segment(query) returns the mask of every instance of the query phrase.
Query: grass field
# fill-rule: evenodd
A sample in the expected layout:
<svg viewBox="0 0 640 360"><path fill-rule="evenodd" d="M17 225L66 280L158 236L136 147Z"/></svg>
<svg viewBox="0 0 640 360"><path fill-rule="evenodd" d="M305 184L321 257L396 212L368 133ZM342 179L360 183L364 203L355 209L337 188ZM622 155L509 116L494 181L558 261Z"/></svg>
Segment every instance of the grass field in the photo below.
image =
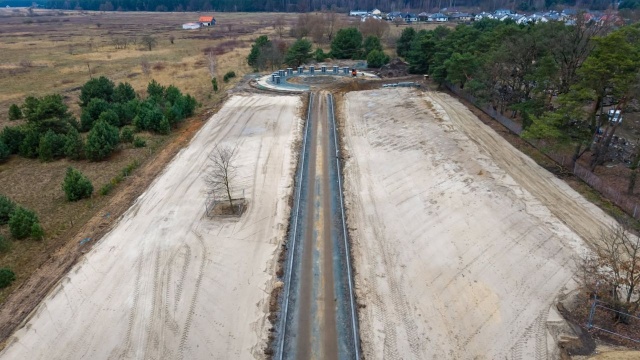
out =
<svg viewBox="0 0 640 360"><path fill-rule="evenodd" d="M276 14L215 14L219 24L209 29L191 31L181 30L181 23L196 21L201 13L110 13L65 11L39 11L28 17L26 10L0 9L0 128L20 124L8 120L8 108L12 103L21 104L26 96L41 96L52 93L60 93L76 116L80 116L78 102L79 88L91 77L106 76L117 83L127 81L144 96L147 83L154 79L164 85L174 84L184 92L191 94L202 104L198 116L190 121L208 118L213 108L220 104L226 93L250 70L245 60L254 38L261 34L271 35ZM60 160L47 163L15 156L0 165L0 193L37 212L46 233L44 241L25 240L13 241L11 251L0 254L0 267L8 267L15 271L18 279L10 287L0 290L0 304L59 248L69 242L89 219L98 214L106 220L115 215L104 210L121 187L132 181L127 179L108 196L99 196L98 191L133 161L144 165L159 151L178 138L182 130L178 129L172 135L163 136L146 133L140 135L147 140L147 148L124 146L106 161L98 162ZM93 198L75 203L66 202L61 185L67 166L76 167L89 177L95 188ZM220 90L213 94L206 54L209 50L215 53ZM140 37L151 34L158 42L151 52L141 44ZM238 75L227 84L222 81L223 74L232 70ZM116 49L114 43L127 38L128 47ZM7 226L2 226L0 233L9 238ZM296 15L288 15L289 21Z"/></svg>

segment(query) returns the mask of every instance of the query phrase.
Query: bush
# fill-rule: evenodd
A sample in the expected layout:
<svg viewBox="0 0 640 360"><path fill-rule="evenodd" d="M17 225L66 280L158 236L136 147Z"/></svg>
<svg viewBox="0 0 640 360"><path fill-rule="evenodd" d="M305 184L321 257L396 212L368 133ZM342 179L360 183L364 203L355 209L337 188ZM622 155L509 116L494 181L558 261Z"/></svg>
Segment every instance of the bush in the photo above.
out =
<svg viewBox="0 0 640 360"><path fill-rule="evenodd" d="M123 127L120 133L120 138L121 142L126 143L132 143L134 139L134 135L133 128L128 126L124 127Z"/></svg>
<svg viewBox="0 0 640 360"><path fill-rule="evenodd" d="M107 195L114 189L115 185L111 182L109 182L101 187L99 191L99 192L101 196L105 196Z"/></svg>
<svg viewBox="0 0 640 360"><path fill-rule="evenodd" d="M4 253L8 252L11 248L11 243L9 239L7 239L1 235L0 236L0 253Z"/></svg>
<svg viewBox="0 0 640 360"><path fill-rule="evenodd" d="M85 176L79 171L71 167L70 166L67 170L65 178L62 187L65 193L67 201L77 201L85 198L89 198L92 194L94 189L89 179Z"/></svg>
<svg viewBox="0 0 640 360"><path fill-rule="evenodd" d="M157 130L158 133L163 135L167 135L169 134L171 130L171 126L167 118L165 117L163 117L161 121Z"/></svg>
<svg viewBox="0 0 640 360"><path fill-rule="evenodd" d="M22 119L23 115L21 110L19 106L15 104L11 104L9 108L9 110L8 114L9 120L17 120Z"/></svg>
<svg viewBox="0 0 640 360"><path fill-rule="evenodd" d="M211 83L212 83L213 91L216 92L218 91L218 87L217 78L213 77L215 78L212 78Z"/></svg>
<svg viewBox="0 0 640 360"><path fill-rule="evenodd" d="M108 102L102 99L98 98L94 98L89 101L87 105L83 108L80 120L81 128L82 131L90 131L94 124L99 118L103 112L110 110L111 106Z"/></svg>
<svg viewBox="0 0 640 360"><path fill-rule="evenodd" d="M84 142L78 131L74 128L66 135L64 147L64 154L70 159L74 160L78 160L82 158L84 154Z"/></svg>
<svg viewBox="0 0 640 360"><path fill-rule="evenodd" d="M375 36L368 36L364 41L363 48L364 46L364 54L369 55L373 50L377 50L381 52L383 51L383 48L379 38Z"/></svg>
<svg viewBox="0 0 640 360"><path fill-rule="evenodd" d="M158 83L154 80L153 80L148 84L147 89L148 99L156 102L160 102L160 100L164 98L164 94L165 88Z"/></svg>
<svg viewBox="0 0 640 360"><path fill-rule="evenodd" d="M229 71L224 75L223 80L226 83L231 79L236 77L236 75L234 71Z"/></svg>
<svg viewBox="0 0 640 360"><path fill-rule="evenodd" d="M38 240L42 240L44 237L44 231L39 223L35 222L34 222L31 227L30 235L32 239Z"/></svg>
<svg viewBox="0 0 640 360"><path fill-rule="evenodd" d="M381 67L389 61L389 57L382 52L383 51L376 50L372 50L367 57L367 61L369 69L370 68L379 68Z"/></svg>
<svg viewBox="0 0 640 360"><path fill-rule="evenodd" d="M92 161L99 161L108 157L115 149L119 142L119 132L117 128L103 121L98 121L91 130L87 139L85 153L88 159Z"/></svg>
<svg viewBox="0 0 640 360"><path fill-rule="evenodd" d="M31 236L34 223L35 224L40 224L37 215L32 211L19 206L18 205L12 213L8 222L11 235L17 239L23 239Z"/></svg>
<svg viewBox="0 0 640 360"><path fill-rule="evenodd" d="M334 58L341 59L359 59L362 55L362 35L358 29L352 27L350 28L344 28L339 30L331 44L331 53Z"/></svg>
<svg viewBox="0 0 640 360"><path fill-rule="evenodd" d="M113 82L107 78L103 76L98 78L94 78L85 83L81 89L80 99L80 103L81 107L87 106L92 99L100 99L108 102L112 101L112 97L114 93L114 89L115 87Z"/></svg>
<svg viewBox="0 0 640 360"><path fill-rule="evenodd" d="M284 62L290 66L297 67L307 62L312 56L311 54L312 44L309 40L305 39L298 39L288 50Z"/></svg>
<svg viewBox="0 0 640 360"><path fill-rule="evenodd" d="M265 49L270 42L266 35L261 35L263 36L258 37L255 42L252 46L251 50L247 58L247 62L249 66L253 67L257 71L259 68L259 60L261 56L261 52Z"/></svg>
<svg viewBox="0 0 640 360"><path fill-rule="evenodd" d="M15 273L11 270L7 268L0 268L0 289L3 288L8 287L16 278Z"/></svg>
<svg viewBox="0 0 640 360"><path fill-rule="evenodd" d="M0 139L0 162L2 162L6 160L11 154L11 153L8 146Z"/></svg>
<svg viewBox="0 0 640 360"><path fill-rule="evenodd" d="M408 27L403 30L401 35L396 44L396 51L399 57L407 57L411 49L412 43L417 34L417 33L413 27Z"/></svg>
<svg viewBox="0 0 640 360"><path fill-rule="evenodd" d="M136 99L129 101L125 103L115 103L111 105L111 109L118 115L119 121L119 125L122 126L131 124L137 113L140 102Z"/></svg>
<svg viewBox="0 0 640 360"><path fill-rule="evenodd" d="M38 156L41 161L50 161L56 158L64 156L65 144L66 140L66 136L55 134L52 130L48 130L45 135L40 138L38 149Z"/></svg>
<svg viewBox="0 0 640 360"><path fill-rule="evenodd" d="M8 223L10 216L16 208L16 204L11 200L7 197L3 195L0 195L0 225L4 225Z"/></svg>
<svg viewBox="0 0 640 360"><path fill-rule="evenodd" d="M319 48L318 47L315 51L313 56L316 61L318 62L322 62L326 60L328 56L328 54L324 53L323 49Z"/></svg>
<svg viewBox="0 0 640 360"><path fill-rule="evenodd" d="M24 127L20 127L14 126L15 127L6 126L0 134L0 138L7 146L11 154L16 154L19 152L21 144L24 142L25 134Z"/></svg>
<svg viewBox="0 0 640 360"><path fill-rule="evenodd" d="M164 99L169 102L170 105L173 105L179 99L183 97L182 93L181 92L178 88L173 85L170 85L170 86L166 88L164 95Z"/></svg>
<svg viewBox="0 0 640 360"><path fill-rule="evenodd" d="M27 97L22 106L23 115L31 127L41 133L43 133L50 129L57 133L66 133L74 116L69 111L68 107L64 102L62 96L58 94L51 94L40 98L32 97Z"/></svg>
<svg viewBox="0 0 640 360"><path fill-rule="evenodd" d="M101 113L99 117L98 118L99 121L103 121L115 127L119 127L120 123L118 115L115 111L114 111L110 109Z"/></svg>
<svg viewBox="0 0 640 360"><path fill-rule="evenodd" d="M126 83L120 83L115 87L112 98L112 101L116 103L126 103L132 100L136 99L136 94L134 88L130 84L125 82Z"/></svg>
<svg viewBox="0 0 640 360"><path fill-rule="evenodd" d="M20 146L19 151L20 155L29 158L36 158L38 155L38 149L40 142L40 137L41 137L39 132L33 129L28 129L25 134L24 139Z"/></svg>
<svg viewBox="0 0 640 360"><path fill-rule="evenodd" d="M163 114L159 107L154 102L150 101L146 101L140 104L137 114L133 121L133 125L135 126L137 130L146 130L158 132L160 128L160 124L163 119Z"/></svg>
<svg viewBox="0 0 640 360"><path fill-rule="evenodd" d="M142 138L138 136L137 135L134 139L133 144L135 148L141 148L146 146L146 141Z"/></svg>
<svg viewBox="0 0 640 360"><path fill-rule="evenodd" d="M126 167L121 170L121 175L124 177L130 176L137 167L139 167L140 163L136 160L135 160L131 162L126 166Z"/></svg>

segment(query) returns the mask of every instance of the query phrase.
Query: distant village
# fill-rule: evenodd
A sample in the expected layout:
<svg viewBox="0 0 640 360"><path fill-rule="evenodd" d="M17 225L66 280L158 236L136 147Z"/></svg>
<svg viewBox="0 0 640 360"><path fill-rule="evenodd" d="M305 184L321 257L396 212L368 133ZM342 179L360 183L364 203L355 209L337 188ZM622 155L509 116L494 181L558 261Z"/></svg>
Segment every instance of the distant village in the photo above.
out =
<svg viewBox="0 0 640 360"><path fill-rule="evenodd" d="M617 25L621 25L625 22L620 16L614 13L606 13L583 10L571 9L565 9L559 12L557 11L539 12L531 14L525 14L506 9L501 9L497 10L492 13L484 12L473 14L451 10L445 8L436 13L430 13L422 12L418 14L405 12L396 12L384 13L377 9L370 11L366 11L356 10L350 11L349 16L360 17L362 22L371 19L385 20L396 22L414 23L418 22L437 23L453 22L464 23L486 19L494 19L502 21L511 20L518 24L558 21L563 22L568 25L572 25L576 23L576 19L579 14L587 21L592 21L598 23L612 23Z"/></svg>

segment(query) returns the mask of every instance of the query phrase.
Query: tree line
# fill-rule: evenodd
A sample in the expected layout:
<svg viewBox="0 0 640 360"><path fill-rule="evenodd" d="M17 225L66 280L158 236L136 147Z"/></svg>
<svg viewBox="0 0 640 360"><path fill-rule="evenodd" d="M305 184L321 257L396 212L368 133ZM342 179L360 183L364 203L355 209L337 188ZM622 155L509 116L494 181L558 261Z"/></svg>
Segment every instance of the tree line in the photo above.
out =
<svg viewBox="0 0 640 360"><path fill-rule="evenodd" d="M70 112L61 95L52 94L41 97L27 97L22 105L12 104L9 109L9 120L25 119L24 124L16 126L6 126L0 133L0 161L7 159L10 155L15 154L29 158L38 158L42 161L50 161L64 157L74 160L87 159L91 161L102 161L117 149L119 142L131 143L135 146L144 146L144 139L134 136L134 132L145 131L167 134L182 121L193 114L197 104L196 100L189 95L185 95L176 87L172 85L165 87L152 80L147 87L147 96L144 100L136 93L131 85L125 82L116 85L106 77L98 77L90 80L82 86L80 96L81 116L79 122ZM87 133L86 137L80 134Z"/></svg>
<svg viewBox="0 0 640 360"><path fill-rule="evenodd" d="M637 96L640 71L640 25L627 26L613 31L605 26L581 20L574 27L558 22L520 25L507 21L483 20L470 25L461 25L452 30L444 27L416 32L413 28L406 28L397 42L397 53L409 61L411 72L428 74L439 84L449 83L459 86L482 102L490 104L498 111L520 119L525 130L522 136L542 141L557 148L572 148L574 162L587 152L591 151L590 163L592 170L603 164L614 134L620 122L611 122L605 111L605 102L618 110L626 108L632 98ZM638 153L632 167L640 160Z"/></svg>
<svg viewBox="0 0 640 360"><path fill-rule="evenodd" d="M258 37L252 47L246 62L257 71L269 70L273 71L285 65L295 68L304 64L313 58L316 62L321 62L328 58L343 59L366 59L369 67L374 68L380 67L389 61L389 56L385 54L379 37L372 35L364 37L361 31L354 27L338 29L330 45L331 49L329 53L325 53L319 46L312 52L312 42L306 38L301 37L291 45L281 40L271 40L265 35Z"/></svg>
<svg viewBox="0 0 640 360"><path fill-rule="evenodd" d="M351 10L371 10L375 8L389 12L394 11L435 12L442 8L463 7L476 7L486 11L493 11L500 8L517 9L525 11L551 9L558 5L568 7L572 7L577 5L575 0L459 0L454 2L450 0L406 0L400 1L378 0L268 0L262 1L246 0L83 0L49 0L47 6L51 8L111 11L201 11L236 12L305 12L331 10L345 13ZM605 10L612 4L607 0L589 0L580 3L580 7L596 10Z"/></svg>

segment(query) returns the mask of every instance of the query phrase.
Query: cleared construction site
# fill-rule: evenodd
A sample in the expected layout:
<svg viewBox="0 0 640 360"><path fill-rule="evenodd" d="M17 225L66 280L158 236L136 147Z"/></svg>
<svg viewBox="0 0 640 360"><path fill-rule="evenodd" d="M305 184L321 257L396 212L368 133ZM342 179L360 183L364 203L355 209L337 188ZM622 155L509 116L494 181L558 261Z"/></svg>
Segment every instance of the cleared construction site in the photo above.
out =
<svg viewBox="0 0 640 360"><path fill-rule="evenodd" d="M553 306L558 296L575 289L573 259L589 250L585 243L614 220L508 143L450 95L423 89L366 85L374 90L338 91L330 84L309 94L266 94L265 88L232 96L99 243L68 273L7 342L0 359L91 359L95 358L250 359L556 359L560 354L555 337L565 325ZM217 145L238 146L238 192L246 201L246 211L239 217L205 217L207 154Z"/></svg>

